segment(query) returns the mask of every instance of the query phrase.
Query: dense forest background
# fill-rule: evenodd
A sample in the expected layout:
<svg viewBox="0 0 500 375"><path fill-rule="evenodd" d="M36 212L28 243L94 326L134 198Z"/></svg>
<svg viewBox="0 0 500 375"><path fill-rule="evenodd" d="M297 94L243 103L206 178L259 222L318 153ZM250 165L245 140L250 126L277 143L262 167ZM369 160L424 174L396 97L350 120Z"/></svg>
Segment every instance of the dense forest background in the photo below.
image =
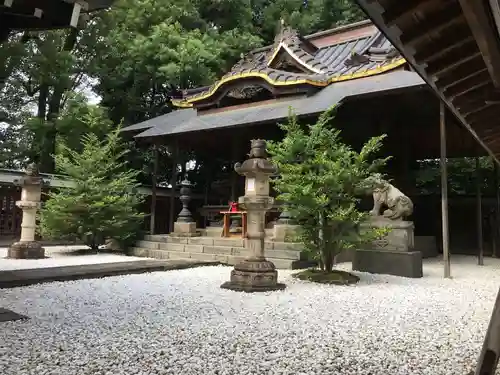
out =
<svg viewBox="0 0 500 375"><path fill-rule="evenodd" d="M12 33L7 42L0 44L0 168L20 169L28 162L38 162L42 172L54 173L53 155L57 154L61 140L75 150L81 149L80 136L90 132L101 138L121 124L133 124L171 111L170 97L180 90L211 84L239 59L240 54L272 42L281 19L302 33L307 34L364 19L364 14L351 0L117 0L111 9L81 19L79 29L38 32ZM450 168L454 181L451 185L452 193L474 193L473 179L474 159L450 160ZM130 140L129 166L141 171L140 178L143 183L151 184L152 152L146 146L140 148ZM417 180L422 192L433 192L438 185L438 168L434 161L421 162ZM168 181L171 173L169 151L165 148L160 148L159 182ZM492 163L484 157L481 161L484 189L492 191ZM192 178L197 179L196 173L207 161L196 159L197 163ZM90 115L95 121L85 121Z"/></svg>

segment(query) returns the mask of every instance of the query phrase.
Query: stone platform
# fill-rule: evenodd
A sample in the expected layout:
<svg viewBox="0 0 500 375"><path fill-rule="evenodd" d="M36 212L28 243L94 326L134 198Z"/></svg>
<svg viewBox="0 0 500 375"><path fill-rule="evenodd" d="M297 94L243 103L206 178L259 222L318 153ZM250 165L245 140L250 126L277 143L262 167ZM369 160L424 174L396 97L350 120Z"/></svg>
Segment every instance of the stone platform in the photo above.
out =
<svg viewBox="0 0 500 375"><path fill-rule="evenodd" d="M19 269L0 271L0 288L10 288L50 282L97 278L138 273L143 273L188 268L207 265L215 265L219 263L215 261L181 260L165 260L150 259L146 260L135 260L128 262L123 261L119 262L92 264L84 264L67 266L23 269Z"/></svg>
<svg viewBox="0 0 500 375"><path fill-rule="evenodd" d="M145 236L144 240L138 242L132 250L132 255L142 257L146 257L160 259L185 259L207 261L216 261L228 265L234 265L246 259L250 254L249 250L245 248L245 241L240 237L231 237L227 238L207 236L193 237L177 237L173 235L149 235ZM308 261L303 250L303 245L298 243L278 242L267 240L265 243L265 257L274 263L277 269L297 269L310 267L314 264Z"/></svg>
<svg viewBox="0 0 500 375"><path fill-rule="evenodd" d="M390 251L375 249L360 249L353 252L352 270L380 274L385 274L413 278L419 278L423 277L422 254L420 251Z"/></svg>

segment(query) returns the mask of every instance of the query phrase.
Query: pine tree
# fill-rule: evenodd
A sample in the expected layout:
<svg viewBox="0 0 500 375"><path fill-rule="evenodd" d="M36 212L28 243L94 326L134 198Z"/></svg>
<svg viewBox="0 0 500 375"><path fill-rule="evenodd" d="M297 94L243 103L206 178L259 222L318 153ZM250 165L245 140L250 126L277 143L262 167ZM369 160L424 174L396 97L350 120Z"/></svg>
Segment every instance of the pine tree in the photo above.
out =
<svg viewBox="0 0 500 375"><path fill-rule="evenodd" d="M82 136L82 149L79 153L63 143L60 147L61 152L54 157L57 171L67 177L70 186L49 193L49 198L40 213L40 230L43 237L74 240L79 239L95 251L103 244L106 239L113 239L125 247L137 237L144 215L137 210L142 198L136 191L139 185L136 179L138 172L126 168L124 158L128 151L123 146L120 140L119 129L110 133L103 142L93 133ZM89 115L86 120L91 123L99 120Z"/></svg>
<svg viewBox="0 0 500 375"><path fill-rule="evenodd" d="M280 142L269 142L269 151L273 161L279 169L279 176L273 180L275 190L279 193L278 199L287 205L289 211L300 226L300 239L318 262L323 270L331 273L334 263L334 258L341 251L384 234L384 230L377 230L360 233L358 225L367 220L369 213L357 210L358 197L366 192L372 177L389 159L373 159L374 154L380 150L385 135L371 138L358 153L340 140L340 131L330 126L334 116L334 108L322 114L316 123L303 128L292 113L287 123L279 126L285 131L285 138Z"/></svg>

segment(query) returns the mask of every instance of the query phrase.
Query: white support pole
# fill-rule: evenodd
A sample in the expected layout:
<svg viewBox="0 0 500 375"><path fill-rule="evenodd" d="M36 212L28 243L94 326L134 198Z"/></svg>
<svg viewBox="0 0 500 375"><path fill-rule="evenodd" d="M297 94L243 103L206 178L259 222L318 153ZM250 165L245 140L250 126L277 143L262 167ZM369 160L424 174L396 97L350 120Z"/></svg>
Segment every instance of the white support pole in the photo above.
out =
<svg viewBox="0 0 500 375"><path fill-rule="evenodd" d="M476 178L476 198L477 230L478 252L478 265L484 265L484 257L483 238L482 215L482 210L481 187L481 176L479 156L475 158Z"/></svg>
<svg viewBox="0 0 500 375"><path fill-rule="evenodd" d="M445 107L442 101L440 103L440 158L441 180L441 200L442 222L442 245L444 265L444 278L451 278L450 256L449 251L449 233L448 210L448 186L446 146L446 128Z"/></svg>
<svg viewBox="0 0 500 375"><path fill-rule="evenodd" d="M75 28L78 26L78 22L80 15L80 14L82 7L80 3L74 3L73 5L73 9L71 18L70 22L70 26Z"/></svg>

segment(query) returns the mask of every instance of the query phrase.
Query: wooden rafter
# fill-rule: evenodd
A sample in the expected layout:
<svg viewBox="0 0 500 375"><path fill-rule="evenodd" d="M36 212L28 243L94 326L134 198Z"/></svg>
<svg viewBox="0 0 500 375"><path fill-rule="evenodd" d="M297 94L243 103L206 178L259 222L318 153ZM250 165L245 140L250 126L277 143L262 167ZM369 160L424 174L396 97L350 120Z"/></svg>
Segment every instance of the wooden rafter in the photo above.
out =
<svg viewBox="0 0 500 375"><path fill-rule="evenodd" d="M400 20L412 15L418 7L418 11L424 11L435 7L435 1L431 0L407 0L405 1L400 1L396 2L394 7L383 13L382 16L385 22L388 26L392 26L398 23Z"/></svg>
<svg viewBox="0 0 500 375"><path fill-rule="evenodd" d="M463 112L459 110L465 117L467 117L471 115L485 110L489 107L491 106L491 104L483 103L475 106L471 109L466 112Z"/></svg>
<svg viewBox="0 0 500 375"><path fill-rule="evenodd" d="M426 69L429 75L433 76L436 75L440 75L448 71L452 70L461 65L468 62L481 54L477 47L475 43L465 45L461 48L451 52L439 59L429 63Z"/></svg>
<svg viewBox="0 0 500 375"><path fill-rule="evenodd" d="M475 38L484 61L492 79L496 87L500 87L500 46L498 43L497 31L492 26L492 21L487 9L487 2L480 0L459 0L460 6L462 7L464 15L468 23Z"/></svg>
<svg viewBox="0 0 500 375"><path fill-rule="evenodd" d="M470 33L470 31L467 26L462 24L457 27L451 28L445 32L443 34L439 40L426 48L414 54L415 62L422 63L428 62L434 60L474 40Z"/></svg>
<svg viewBox="0 0 500 375"><path fill-rule="evenodd" d="M482 65L482 60L481 56L477 56L470 60L468 64L458 67L448 74L444 74L437 77L436 85L443 89L452 85L457 84L464 80L477 74L482 71L486 71L486 67L479 69L477 67Z"/></svg>
<svg viewBox="0 0 500 375"><path fill-rule="evenodd" d="M434 13L428 17L426 22L414 25L411 29L403 33L400 38L402 43L407 46L411 46L419 43L427 39L429 34L432 34L440 32L452 26L465 21L460 8L458 7L445 7Z"/></svg>
<svg viewBox="0 0 500 375"><path fill-rule="evenodd" d="M491 106L479 112L478 112L465 116L466 120L471 124L474 125L480 122L491 119L491 118L496 117L500 115L500 108L497 106Z"/></svg>
<svg viewBox="0 0 500 375"><path fill-rule="evenodd" d="M486 70L466 79L455 85L450 86L444 90L444 94L452 98L455 98L477 88L486 85L490 83L489 73Z"/></svg>

